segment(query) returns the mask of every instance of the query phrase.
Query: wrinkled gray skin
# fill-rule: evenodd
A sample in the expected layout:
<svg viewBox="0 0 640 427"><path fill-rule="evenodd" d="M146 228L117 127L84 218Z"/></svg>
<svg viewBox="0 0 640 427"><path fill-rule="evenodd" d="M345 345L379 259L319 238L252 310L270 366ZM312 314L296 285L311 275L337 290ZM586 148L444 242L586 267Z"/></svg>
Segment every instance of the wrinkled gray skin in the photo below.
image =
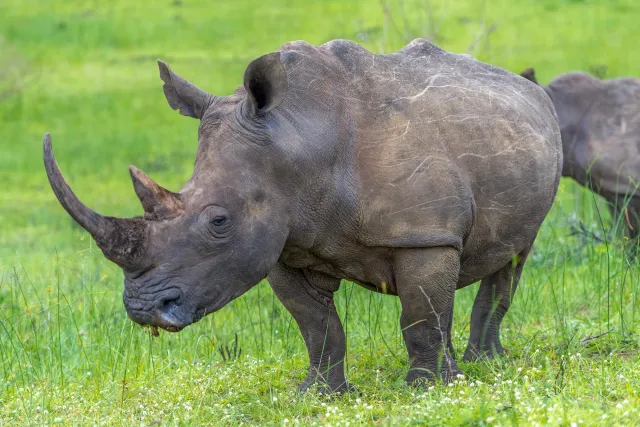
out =
<svg viewBox="0 0 640 427"><path fill-rule="evenodd" d="M499 326L509 306L530 247L557 191L562 162L560 135L553 107L542 89L518 76L462 55L450 54L424 40L416 40L395 54L375 55L352 42L337 40L318 47L296 41L249 64L243 84L231 97L216 97L194 87L159 62L165 93L171 107L200 120L199 145L193 175L178 194L161 188L136 168L131 169L135 189L145 209L145 218L119 219L101 216L80 203L65 183L54 161L49 137L45 136L45 162L52 187L65 209L92 234L107 257L125 269L124 302L129 316L136 322L176 331L219 309L267 277L276 295L295 318L308 348L311 368L300 389L316 384L325 392L344 391L349 387L344 375L345 335L332 299L343 278L375 291L400 296L402 306L401 325L410 360L409 384L440 377L447 381L459 373L450 340L454 290L482 281L472 312L470 341L464 359L504 352L499 337Z"/></svg>
<svg viewBox="0 0 640 427"><path fill-rule="evenodd" d="M603 81L582 72L571 72L554 78L548 85L543 87L553 102L558 116L562 139L564 163L562 175L573 178L582 185L592 188L609 202L614 218L622 219L631 238L637 238L640 232L640 79L622 78ZM530 68L522 72L522 76L537 84L534 70Z"/></svg>

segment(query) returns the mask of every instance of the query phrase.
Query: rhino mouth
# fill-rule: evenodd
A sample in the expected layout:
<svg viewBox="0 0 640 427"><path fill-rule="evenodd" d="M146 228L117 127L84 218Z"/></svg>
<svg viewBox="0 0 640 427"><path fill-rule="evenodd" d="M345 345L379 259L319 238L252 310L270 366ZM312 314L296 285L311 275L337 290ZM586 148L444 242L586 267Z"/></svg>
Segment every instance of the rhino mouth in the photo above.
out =
<svg viewBox="0 0 640 427"><path fill-rule="evenodd" d="M190 314L180 306L174 304L161 311L156 315L152 326L157 326L169 332L178 332L194 322L194 316Z"/></svg>
<svg viewBox="0 0 640 427"><path fill-rule="evenodd" d="M216 298L216 303L205 308L198 308L191 304L180 291L174 288L165 291L152 301L141 300L138 296L133 296L125 290L123 297L124 303L128 317L134 322L145 328L151 328L151 334L158 337L158 328L169 332L176 333L197 322L207 315L219 310L234 298L230 295L225 298Z"/></svg>
<svg viewBox="0 0 640 427"><path fill-rule="evenodd" d="M155 307L151 309L144 309L134 302L125 299L125 306L129 318L136 323L144 327L151 327L154 334L158 327L169 332L178 332L195 322L201 317L196 314L190 309L181 304L180 305L173 301L164 304L160 307Z"/></svg>
<svg viewBox="0 0 640 427"><path fill-rule="evenodd" d="M158 329L173 333L176 333L197 322L210 312L209 310L199 310L192 312L185 307L176 305L167 307L161 311L155 311L152 313L142 311L130 310L126 310L130 319L144 328L151 328L151 334L158 337Z"/></svg>
<svg viewBox="0 0 640 427"><path fill-rule="evenodd" d="M129 309L127 312L129 318L134 322L146 328L150 327L155 336L155 331L159 328L169 332L178 332L195 322L187 315L181 315L174 312L156 312L152 313L144 312L137 312Z"/></svg>

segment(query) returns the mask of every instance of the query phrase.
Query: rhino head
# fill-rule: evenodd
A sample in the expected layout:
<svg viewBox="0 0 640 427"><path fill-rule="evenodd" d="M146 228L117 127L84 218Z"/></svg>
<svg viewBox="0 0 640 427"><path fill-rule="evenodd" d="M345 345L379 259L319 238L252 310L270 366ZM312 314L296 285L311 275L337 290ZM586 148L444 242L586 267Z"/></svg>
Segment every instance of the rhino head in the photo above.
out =
<svg viewBox="0 0 640 427"><path fill-rule="evenodd" d="M556 77L545 86L540 84L537 79L533 68L527 68L519 75L542 87L550 98L556 111L562 138L564 162L562 176L571 176L573 167L570 163L572 158L571 153L574 138L582 120L592 104L602 89L603 82L584 72L571 72Z"/></svg>
<svg viewBox="0 0 640 427"><path fill-rule="evenodd" d="M144 217L116 218L102 215L85 206L74 194L62 175L54 157L49 134L44 137L44 161L49 181L58 200L71 217L89 233L107 258L124 270L124 304L130 318L139 324L155 326L174 332L217 310L262 280L277 261L287 238L289 213L283 200L289 188L272 184L287 180L286 170L280 166L282 155L271 148L270 112L280 104L287 92L287 77L277 52L254 60L245 71L244 84L232 96L222 97L212 95L198 88L171 71L164 62L158 61L166 98L170 106L182 114L201 120L198 133L199 144L193 174L181 191L176 193L163 188L137 168L130 166L130 173L134 189L144 209Z"/></svg>

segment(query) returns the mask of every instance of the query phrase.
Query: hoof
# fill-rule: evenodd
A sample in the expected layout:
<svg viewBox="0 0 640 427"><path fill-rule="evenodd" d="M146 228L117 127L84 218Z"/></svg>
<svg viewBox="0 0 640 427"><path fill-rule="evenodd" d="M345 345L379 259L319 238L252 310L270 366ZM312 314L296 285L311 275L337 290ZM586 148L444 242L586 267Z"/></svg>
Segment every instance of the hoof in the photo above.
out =
<svg viewBox="0 0 640 427"><path fill-rule="evenodd" d="M338 383L331 384L318 380L313 380L309 381L305 380L298 388L299 393L304 393L315 392L323 396L340 395L347 393L359 393L356 387L345 381Z"/></svg>
<svg viewBox="0 0 640 427"><path fill-rule="evenodd" d="M456 380L460 378L460 377L464 378L464 375L461 370L457 369L450 370L443 373L443 381L446 385L447 384Z"/></svg>
<svg viewBox="0 0 640 427"><path fill-rule="evenodd" d="M436 383L440 379L441 379L444 385L456 380L459 376L463 375L462 371L457 366L455 362L446 367L443 367L440 378L439 379L430 371L418 368L411 369L408 374L405 380L408 385L420 388L426 388Z"/></svg>
<svg viewBox="0 0 640 427"><path fill-rule="evenodd" d="M478 349L477 347L469 345L466 350L463 356L463 362L476 362L482 360L491 360L505 355L509 353L508 350L501 346L502 345L487 347L486 345L483 349Z"/></svg>

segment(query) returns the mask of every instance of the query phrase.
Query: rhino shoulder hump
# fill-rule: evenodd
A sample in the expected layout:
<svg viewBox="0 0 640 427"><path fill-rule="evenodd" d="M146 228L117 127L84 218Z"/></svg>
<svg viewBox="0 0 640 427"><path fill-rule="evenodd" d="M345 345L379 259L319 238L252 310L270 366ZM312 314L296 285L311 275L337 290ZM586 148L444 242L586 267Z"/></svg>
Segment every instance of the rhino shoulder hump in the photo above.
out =
<svg viewBox="0 0 640 427"><path fill-rule="evenodd" d="M428 40L422 38L418 38L413 40L404 47L396 53L400 53L411 56L422 57L443 54L447 53L442 49Z"/></svg>
<svg viewBox="0 0 640 427"><path fill-rule="evenodd" d="M326 43L321 46L321 49L327 50L337 59L349 69L353 71L352 69L357 68L356 65L361 62L361 58L372 57L375 55L356 43L348 40L337 39Z"/></svg>
<svg viewBox="0 0 640 427"><path fill-rule="evenodd" d="M359 52L364 51L368 52L368 51L356 43L352 41L343 39L337 39L326 42L320 46L330 51L339 57L342 56L347 55L354 50Z"/></svg>
<svg viewBox="0 0 640 427"><path fill-rule="evenodd" d="M303 40L295 40L297 41L292 41L284 44L278 49L282 52L305 50L307 50L313 48L313 46Z"/></svg>

